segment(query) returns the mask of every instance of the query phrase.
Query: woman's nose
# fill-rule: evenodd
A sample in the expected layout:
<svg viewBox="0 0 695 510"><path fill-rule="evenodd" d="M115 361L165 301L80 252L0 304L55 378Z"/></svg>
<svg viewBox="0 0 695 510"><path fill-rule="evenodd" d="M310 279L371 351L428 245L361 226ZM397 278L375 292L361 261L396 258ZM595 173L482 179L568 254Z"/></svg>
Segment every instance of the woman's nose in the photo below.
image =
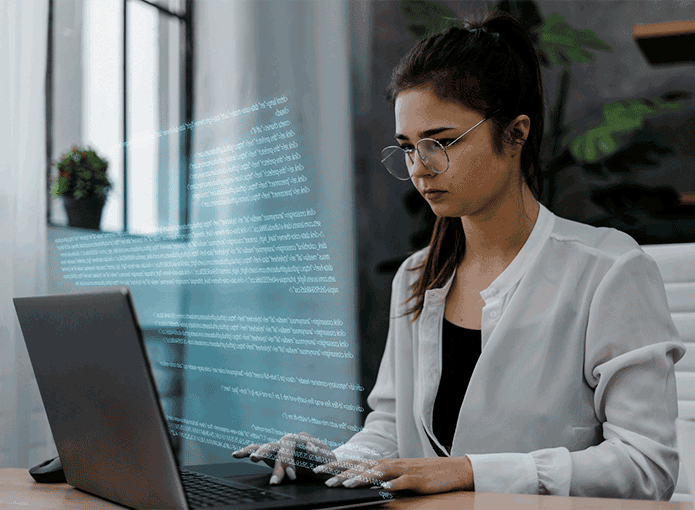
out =
<svg viewBox="0 0 695 510"><path fill-rule="evenodd" d="M413 166L410 169L410 175L411 179L416 178L430 177L436 174L425 164L425 163L419 155L420 154L415 154Z"/></svg>

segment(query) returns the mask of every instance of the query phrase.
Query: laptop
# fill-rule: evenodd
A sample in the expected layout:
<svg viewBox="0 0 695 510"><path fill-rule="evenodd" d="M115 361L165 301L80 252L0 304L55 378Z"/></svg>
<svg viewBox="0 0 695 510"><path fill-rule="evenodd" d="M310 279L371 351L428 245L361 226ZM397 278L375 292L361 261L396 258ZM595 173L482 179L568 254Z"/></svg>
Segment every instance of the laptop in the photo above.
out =
<svg viewBox="0 0 695 510"><path fill-rule="evenodd" d="M268 485L272 469L262 463L255 464L246 459L228 463L180 467L174 452L130 292L125 286L69 295L17 298L13 300L34 372L67 482L78 489L125 506L137 509L235 508L240 510L293 508L304 509L326 508L335 510L383 503L387 500L378 491L367 488L329 488L320 480L298 478L295 482L285 481L279 485Z"/></svg>

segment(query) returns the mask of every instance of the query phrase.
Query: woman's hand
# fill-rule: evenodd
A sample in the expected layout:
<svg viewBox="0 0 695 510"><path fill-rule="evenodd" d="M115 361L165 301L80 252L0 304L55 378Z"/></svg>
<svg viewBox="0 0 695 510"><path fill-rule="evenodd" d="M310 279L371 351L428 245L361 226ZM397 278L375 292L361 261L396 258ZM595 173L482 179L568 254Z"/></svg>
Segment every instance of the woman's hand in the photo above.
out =
<svg viewBox="0 0 695 510"><path fill-rule="evenodd" d="M334 487L340 485L350 488L368 485L380 485L384 489L390 491L409 490L422 494L432 494L457 490L474 490L474 481L472 467L467 456L444 458L417 458L350 461L337 461L315 468L316 473L343 471L325 482L328 486Z"/></svg>
<svg viewBox="0 0 695 510"><path fill-rule="evenodd" d="M289 434L284 436L277 442L267 443L263 445L253 444L232 453L233 458L241 458L248 457L254 462L263 461L274 469L270 481L271 485L281 483L286 473L289 480L296 480L297 474L317 477L312 469L323 464L336 461L336 457L328 446L306 432L302 432L298 434Z"/></svg>

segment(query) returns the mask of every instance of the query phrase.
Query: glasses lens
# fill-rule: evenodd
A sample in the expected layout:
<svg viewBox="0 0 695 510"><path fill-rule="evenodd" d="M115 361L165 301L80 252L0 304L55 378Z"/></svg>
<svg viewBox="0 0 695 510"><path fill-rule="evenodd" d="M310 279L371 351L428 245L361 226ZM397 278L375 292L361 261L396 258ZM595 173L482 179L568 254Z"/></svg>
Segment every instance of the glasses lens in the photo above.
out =
<svg viewBox="0 0 695 510"><path fill-rule="evenodd" d="M443 147L436 141L429 139L422 139L417 145L419 156L416 156L414 152L406 153L402 148L395 146L386 147L382 152L382 162L390 173L400 180L406 180L410 179L413 166L416 158L419 158L428 170L437 173L441 173L447 170L448 166L448 157Z"/></svg>
<svg viewBox="0 0 695 510"><path fill-rule="evenodd" d="M441 145L434 140L428 139L424 139L417 143L418 151L423 162L428 169L436 173L441 173L447 170L448 166L448 158L445 151Z"/></svg>
<svg viewBox="0 0 695 510"><path fill-rule="evenodd" d="M410 157L401 147L391 146L382 150L382 162L386 168L392 175L401 180L406 180L410 179L409 166L412 166Z"/></svg>

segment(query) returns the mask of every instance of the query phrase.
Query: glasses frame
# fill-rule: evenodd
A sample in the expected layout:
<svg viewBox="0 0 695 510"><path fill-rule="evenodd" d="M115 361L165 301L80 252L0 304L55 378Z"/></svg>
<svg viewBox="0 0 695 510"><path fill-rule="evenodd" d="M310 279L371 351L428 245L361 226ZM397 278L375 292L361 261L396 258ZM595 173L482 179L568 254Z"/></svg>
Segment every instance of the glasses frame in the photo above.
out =
<svg viewBox="0 0 695 510"><path fill-rule="evenodd" d="M406 178L400 177L392 173L388 167L384 162L386 158L381 159L381 163L385 166L388 172L398 180L405 181L412 179L412 172L415 162L411 155L415 151L419 158L429 171L438 174L446 172L449 167L450 160L446 149L450 147L459 141L467 134L498 113L501 109L497 109L487 116L454 140L443 146L438 140L430 138L423 138L416 143L413 148L405 149L398 145L385 147L382 151L382 158L384 152L388 149L397 149L402 151L407 155L411 163L407 164L409 176ZM441 148L445 155L448 164L444 170L439 171L429 166L426 161L428 159L420 153L418 146L425 141L432 141Z"/></svg>

